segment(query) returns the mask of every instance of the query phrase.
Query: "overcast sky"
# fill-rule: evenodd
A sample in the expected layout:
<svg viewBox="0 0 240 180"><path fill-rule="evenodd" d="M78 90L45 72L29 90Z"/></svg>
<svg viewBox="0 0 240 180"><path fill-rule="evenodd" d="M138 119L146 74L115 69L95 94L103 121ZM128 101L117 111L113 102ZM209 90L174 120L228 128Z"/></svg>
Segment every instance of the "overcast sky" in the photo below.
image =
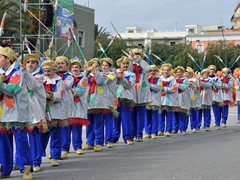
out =
<svg viewBox="0 0 240 180"><path fill-rule="evenodd" d="M121 33L125 32L126 27L138 26L142 28L142 31L146 31L148 29L155 29L159 31L174 31L175 29L185 31L185 25L192 25L198 24L202 26L223 25L227 28L231 28L233 24L231 22L231 18L234 12L234 10L237 4L240 3L240 0L88 0L75 0L75 3L95 9L95 24L99 24L100 28L102 26L106 28L108 32L113 33L114 32L110 23L111 20L116 27L120 34Z"/></svg>

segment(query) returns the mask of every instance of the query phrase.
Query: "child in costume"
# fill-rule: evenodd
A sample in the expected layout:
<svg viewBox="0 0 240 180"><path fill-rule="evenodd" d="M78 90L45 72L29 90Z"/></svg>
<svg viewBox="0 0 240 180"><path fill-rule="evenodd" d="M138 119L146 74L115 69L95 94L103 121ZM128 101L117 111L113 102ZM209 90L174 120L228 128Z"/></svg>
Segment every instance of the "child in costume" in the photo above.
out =
<svg viewBox="0 0 240 180"><path fill-rule="evenodd" d="M112 59L108 58L102 58L100 61L101 68L102 70L102 74L106 80L106 84L103 87L105 96L109 98L109 113L104 114L105 124L105 145L106 143L108 148L112 148L113 146L113 123L114 117L116 117L118 116L117 107L118 103L116 91L117 87L117 80L116 75L115 73L110 71L111 66L112 68L113 63Z"/></svg>
<svg viewBox="0 0 240 180"><path fill-rule="evenodd" d="M144 126L146 114L146 105L151 102L152 102L152 98L151 94L150 87L148 80L148 73L150 69L149 65L146 61L142 59L143 55L142 50L141 50L137 48L130 50L129 52L131 63L130 67L133 73L135 73L136 77L135 84L135 95L136 103L133 112L133 116L135 132L132 136L135 137L137 142L141 142L142 140Z"/></svg>
<svg viewBox="0 0 240 180"><path fill-rule="evenodd" d="M135 78L135 74L128 70L129 68L130 59L126 56L122 56L121 58L117 60L117 66L121 67L118 69L116 73L118 78L117 84L117 88L118 106L117 111L120 113L118 117L114 119L113 124L113 140L115 144L119 139L121 131L121 121L122 123L122 133L123 139L126 144L131 145L133 144L132 140L133 140L132 134L134 133L133 128L132 112L134 105L134 94L135 90L134 88Z"/></svg>
<svg viewBox="0 0 240 180"><path fill-rule="evenodd" d="M213 82L209 77L209 73L210 73L209 69L203 69L201 73L200 83L201 89L201 95L200 93L201 99L201 103L200 118L200 122L198 122L198 128L202 127L201 126L202 116L203 113L204 117L203 116L204 123L204 127L206 131L208 131L210 130L211 118L211 110L213 95L212 90Z"/></svg>
<svg viewBox="0 0 240 180"><path fill-rule="evenodd" d="M57 65L57 69L58 69L57 75L61 77L63 81L64 85L65 92L63 96L63 100L65 104L63 109L64 113L62 118L68 120L71 114L71 112L73 108L73 96L72 91L73 79L72 75L67 71L69 71L69 67L71 64L70 60L67 57L63 56L57 56L55 61ZM62 127L62 147L61 158L63 159L67 158L68 153L70 148L71 136L71 129L69 125Z"/></svg>
<svg viewBox="0 0 240 180"><path fill-rule="evenodd" d="M240 123L240 68L236 68L234 71L234 75L236 78L235 84L236 96L237 113L237 119L236 123Z"/></svg>
<svg viewBox="0 0 240 180"><path fill-rule="evenodd" d="M13 167L13 135L15 140L16 146L16 150L18 154L18 160L20 172L23 173L22 180L31 180L33 179L32 175L30 171L32 164L31 152L28 141L27 132L25 129L27 129L29 123L32 118L32 114L30 112L29 101L27 89L26 85L24 82L23 75L21 71L16 69L16 64L15 62L17 58L14 51L8 47L4 48L0 46L0 71L1 75L0 86L2 106L2 116L0 120L0 179L9 177L12 171Z"/></svg>
<svg viewBox="0 0 240 180"><path fill-rule="evenodd" d="M109 107L108 98L105 96L104 91L103 85L105 85L106 81L102 75L99 70L99 65L98 60L99 59L95 58L89 61L87 71L91 72L88 76L89 89L88 108L88 119L90 123L86 128L86 133L87 141L83 148L83 150L90 150L94 148L95 152L99 152L102 151L102 145L104 141L104 114L109 113ZM96 144L95 149L94 147L94 143Z"/></svg>
<svg viewBox="0 0 240 180"><path fill-rule="evenodd" d="M44 78L43 83L46 93L46 97L47 102L46 106L47 116L47 120L50 132L48 132L44 134L42 134L42 141L43 151L45 152L46 147L47 147L49 135L51 136L50 139L50 149L51 165L54 166L58 166L59 164L58 159L61 159L61 141L62 141L61 137L62 133L61 134L62 127L63 127L69 124L65 117L64 119L65 113L64 111L65 105L63 98L65 91L64 85L62 80L61 77L56 74L56 70L57 66L55 62L51 60L45 60L42 64L42 68L44 71Z"/></svg>
<svg viewBox="0 0 240 180"><path fill-rule="evenodd" d="M145 124L145 128L146 134L144 137L145 138L149 138L156 139L156 136L158 132L158 124L159 118L158 120L159 114L160 112L161 114L161 84L162 84L160 79L157 75L156 77L156 72L158 72L158 67L157 69L156 65L151 65L150 68L149 75L149 79L148 79L150 86L151 94L153 101L147 105L146 110L147 108L147 116Z"/></svg>
<svg viewBox="0 0 240 180"><path fill-rule="evenodd" d="M70 132L72 132L72 143L73 147L76 152L77 156L83 154L82 147L82 126L85 125L89 125L89 121L87 119L87 112L88 104L87 100L88 94L87 95L88 80L84 72L81 72L82 67L82 63L77 59L76 59L71 62L71 72L74 80L73 82L72 89L74 97L73 110L72 108L71 116L69 122Z"/></svg>
<svg viewBox="0 0 240 180"><path fill-rule="evenodd" d="M221 115L221 111L223 104L222 95L221 97L222 87L222 82L220 77L219 77L215 74L216 70L217 69L215 65L210 65L208 68L210 72L209 77L212 80L213 84L212 90L213 92L213 100L212 105L215 121L215 129L218 130L220 129Z"/></svg>
<svg viewBox="0 0 240 180"><path fill-rule="evenodd" d="M185 135L188 125L188 118L190 106L190 93L189 82L187 78L183 77L183 76L185 72L185 68L181 67L183 66L179 66L175 68L174 71L176 77L176 81L178 89L178 95L179 109L175 114L176 119L173 119L172 130L173 128L172 133L175 131L176 133L178 130L179 129L181 133Z"/></svg>
<svg viewBox="0 0 240 180"><path fill-rule="evenodd" d="M223 128L226 128L226 124L228 117L229 107L232 103L233 105L233 94L232 92L233 82L230 76L231 72L231 70L227 68L223 68L222 71L223 74L222 75L221 82L222 80L222 99L224 104L221 108L222 116L221 124Z"/></svg>
<svg viewBox="0 0 240 180"><path fill-rule="evenodd" d="M40 167L42 160L42 154L41 133L47 132L48 130L45 117L46 101L46 93L44 87L42 83L43 79L42 74L40 70L39 63L39 61L41 57L39 54L28 54L24 56L24 63L21 67L24 76L24 80L27 86L29 98L30 107L30 111L33 116L33 118L29 124L30 129L29 136L30 145L33 163L33 170L34 172L38 172L40 171ZM17 152L16 153L16 164L13 165L17 166L18 165L17 161L18 157Z"/></svg>
<svg viewBox="0 0 240 180"><path fill-rule="evenodd" d="M185 74L184 74L186 78L188 78L189 83L190 97L190 125L192 132L192 133L196 133L197 127L198 118L197 113L201 106L200 90L199 81L195 76L194 78L194 72L192 68L188 67L187 66L186 70Z"/></svg>
<svg viewBox="0 0 240 180"><path fill-rule="evenodd" d="M178 98L178 89L176 81L174 77L170 75L170 72L172 68L172 65L168 63L164 64L163 63L161 67L162 71L162 75L160 78L162 82L161 99L161 107L162 111L161 115L159 119L158 128L158 134L159 136L163 136L164 135L164 131L166 131L166 136L169 137L172 130L172 120L174 117L174 111L176 111L179 105ZM165 126L165 119L166 121L166 129Z"/></svg>

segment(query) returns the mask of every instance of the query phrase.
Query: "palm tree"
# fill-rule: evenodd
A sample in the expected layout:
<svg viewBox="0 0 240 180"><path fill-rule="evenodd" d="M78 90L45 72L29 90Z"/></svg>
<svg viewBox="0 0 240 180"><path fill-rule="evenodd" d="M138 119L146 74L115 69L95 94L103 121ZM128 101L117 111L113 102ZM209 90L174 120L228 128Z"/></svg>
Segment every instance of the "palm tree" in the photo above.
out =
<svg viewBox="0 0 240 180"><path fill-rule="evenodd" d="M109 32L106 31L106 28L100 27L100 30L98 24L95 24L94 31L95 32L94 35L94 40L96 40L98 36L107 36L105 37L111 36Z"/></svg>

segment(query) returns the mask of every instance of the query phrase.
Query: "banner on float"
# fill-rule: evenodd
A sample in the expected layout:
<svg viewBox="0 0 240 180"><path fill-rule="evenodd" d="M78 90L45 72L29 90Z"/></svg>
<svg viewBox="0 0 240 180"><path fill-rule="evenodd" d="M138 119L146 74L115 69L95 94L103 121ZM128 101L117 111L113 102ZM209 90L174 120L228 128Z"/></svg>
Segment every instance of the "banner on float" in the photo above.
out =
<svg viewBox="0 0 240 180"><path fill-rule="evenodd" d="M74 28L74 0L59 0L58 4L57 15L57 19L56 23L57 29L57 35L65 37L67 37L69 32L69 27Z"/></svg>

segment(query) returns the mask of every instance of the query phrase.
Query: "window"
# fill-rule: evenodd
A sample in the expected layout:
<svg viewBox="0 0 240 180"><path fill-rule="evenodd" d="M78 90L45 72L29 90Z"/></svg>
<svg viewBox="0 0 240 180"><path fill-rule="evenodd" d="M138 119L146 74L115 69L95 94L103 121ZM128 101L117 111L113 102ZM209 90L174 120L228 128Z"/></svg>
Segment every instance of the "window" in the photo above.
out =
<svg viewBox="0 0 240 180"><path fill-rule="evenodd" d="M177 43L175 42L170 42L170 45L173 46Z"/></svg>
<svg viewBox="0 0 240 180"><path fill-rule="evenodd" d="M134 31L133 30L129 30L128 33L134 33Z"/></svg>
<svg viewBox="0 0 240 180"><path fill-rule="evenodd" d="M84 31L79 30L78 33L78 38L80 39L78 39L80 47L84 47Z"/></svg>
<svg viewBox="0 0 240 180"><path fill-rule="evenodd" d="M189 29L188 31L192 33L194 33L194 29Z"/></svg>
<svg viewBox="0 0 240 180"><path fill-rule="evenodd" d="M202 53L203 51L203 45L202 44L198 44L197 47L197 49L198 53Z"/></svg>

